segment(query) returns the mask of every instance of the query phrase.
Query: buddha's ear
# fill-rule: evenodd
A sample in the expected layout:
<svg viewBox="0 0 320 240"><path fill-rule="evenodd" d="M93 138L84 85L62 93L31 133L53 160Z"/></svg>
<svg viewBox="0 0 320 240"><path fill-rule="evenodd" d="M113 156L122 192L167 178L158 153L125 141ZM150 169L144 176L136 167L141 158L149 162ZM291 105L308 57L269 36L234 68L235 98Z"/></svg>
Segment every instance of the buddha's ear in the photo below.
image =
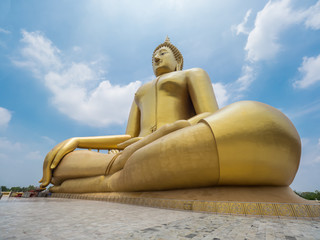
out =
<svg viewBox="0 0 320 240"><path fill-rule="evenodd" d="M182 59L180 59L177 61L176 70L177 71L183 70L182 69Z"/></svg>

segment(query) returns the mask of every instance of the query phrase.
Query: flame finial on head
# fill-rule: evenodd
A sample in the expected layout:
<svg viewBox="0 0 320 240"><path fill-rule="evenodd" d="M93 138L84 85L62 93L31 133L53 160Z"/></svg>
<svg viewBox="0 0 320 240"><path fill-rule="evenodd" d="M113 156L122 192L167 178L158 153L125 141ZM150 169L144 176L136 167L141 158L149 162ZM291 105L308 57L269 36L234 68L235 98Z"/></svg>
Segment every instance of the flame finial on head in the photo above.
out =
<svg viewBox="0 0 320 240"><path fill-rule="evenodd" d="M156 47L153 53L153 54L152 58L153 57L156 51L162 47L166 47L170 48L174 55L175 59L176 59L178 63L179 62L181 61L181 64L180 69L176 69L178 70L182 70L183 68L183 57L180 51L170 42L170 38L167 36L164 42L164 43L161 44Z"/></svg>

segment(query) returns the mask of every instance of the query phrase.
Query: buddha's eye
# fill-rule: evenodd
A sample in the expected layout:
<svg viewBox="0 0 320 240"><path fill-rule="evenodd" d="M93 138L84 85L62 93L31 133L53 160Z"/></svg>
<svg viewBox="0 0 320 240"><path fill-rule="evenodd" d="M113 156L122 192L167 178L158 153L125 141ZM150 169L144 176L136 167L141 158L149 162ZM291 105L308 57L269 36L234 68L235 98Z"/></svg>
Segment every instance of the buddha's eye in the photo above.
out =
<svg viewBox="0 0 320 240"><path fill-rule="evenodd" d="M163 52L159 55L163 55L167 53L166 52Z"/></svg>

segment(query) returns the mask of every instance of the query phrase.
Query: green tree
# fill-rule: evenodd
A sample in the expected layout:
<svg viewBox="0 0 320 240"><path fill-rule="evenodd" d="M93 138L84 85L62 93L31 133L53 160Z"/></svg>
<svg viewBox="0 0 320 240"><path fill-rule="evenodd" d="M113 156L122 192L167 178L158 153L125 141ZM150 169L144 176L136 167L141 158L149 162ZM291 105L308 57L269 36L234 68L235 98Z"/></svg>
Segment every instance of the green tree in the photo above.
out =
<svg viewBox="0 0 320 240"><path fill-rule="evenodd" d="M32 190L36 190L34 189L38 188L32 185L27 186L29 187L23 187L17 186L9 188L5 186L1 186L2 191L5 192L11 191L16 192L26 192Z"/></svg>
<svg viewBox="0 0 320 240"><path fill-rule="evenodd" d="M295 193L301 197L306 199L309 200L320 200L320 191L316 190L315 192L296 192L295 190Z"/></svg>
<svg viewBox="0 0 320 240"><path fill-rule="evenodd" d="M13 192L21 192L22 190L22 188L18 186L19 187L11 187L10 191L11 190Z"/></svg>
<svg viewBox="0 0 320 240"><path fill-rule="evenodd" d="M1 186L1 190L4 192L7 192L11 190L5 186Z"/></svg>

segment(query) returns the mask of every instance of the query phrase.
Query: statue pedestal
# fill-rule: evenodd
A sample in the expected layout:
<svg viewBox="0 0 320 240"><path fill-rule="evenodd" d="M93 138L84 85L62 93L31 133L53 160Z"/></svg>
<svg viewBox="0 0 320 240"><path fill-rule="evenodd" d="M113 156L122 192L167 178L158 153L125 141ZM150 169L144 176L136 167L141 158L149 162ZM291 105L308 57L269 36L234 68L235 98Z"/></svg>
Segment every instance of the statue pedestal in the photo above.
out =
<svg viewBox="0 0 320 240"><path fill-rule="evenodd" d="M287 217L301 218L320 219L320 204L314 201L309 201L302 198L297 195L288 187L215 187L213 188L204 188L163 191L141 192L121 192L99 193L84 193L80 194L68 193L53 193L52 197L79 199L97 200L153 207L182 210L187 210L220 214L252 215L255 216Z"/></svg>

